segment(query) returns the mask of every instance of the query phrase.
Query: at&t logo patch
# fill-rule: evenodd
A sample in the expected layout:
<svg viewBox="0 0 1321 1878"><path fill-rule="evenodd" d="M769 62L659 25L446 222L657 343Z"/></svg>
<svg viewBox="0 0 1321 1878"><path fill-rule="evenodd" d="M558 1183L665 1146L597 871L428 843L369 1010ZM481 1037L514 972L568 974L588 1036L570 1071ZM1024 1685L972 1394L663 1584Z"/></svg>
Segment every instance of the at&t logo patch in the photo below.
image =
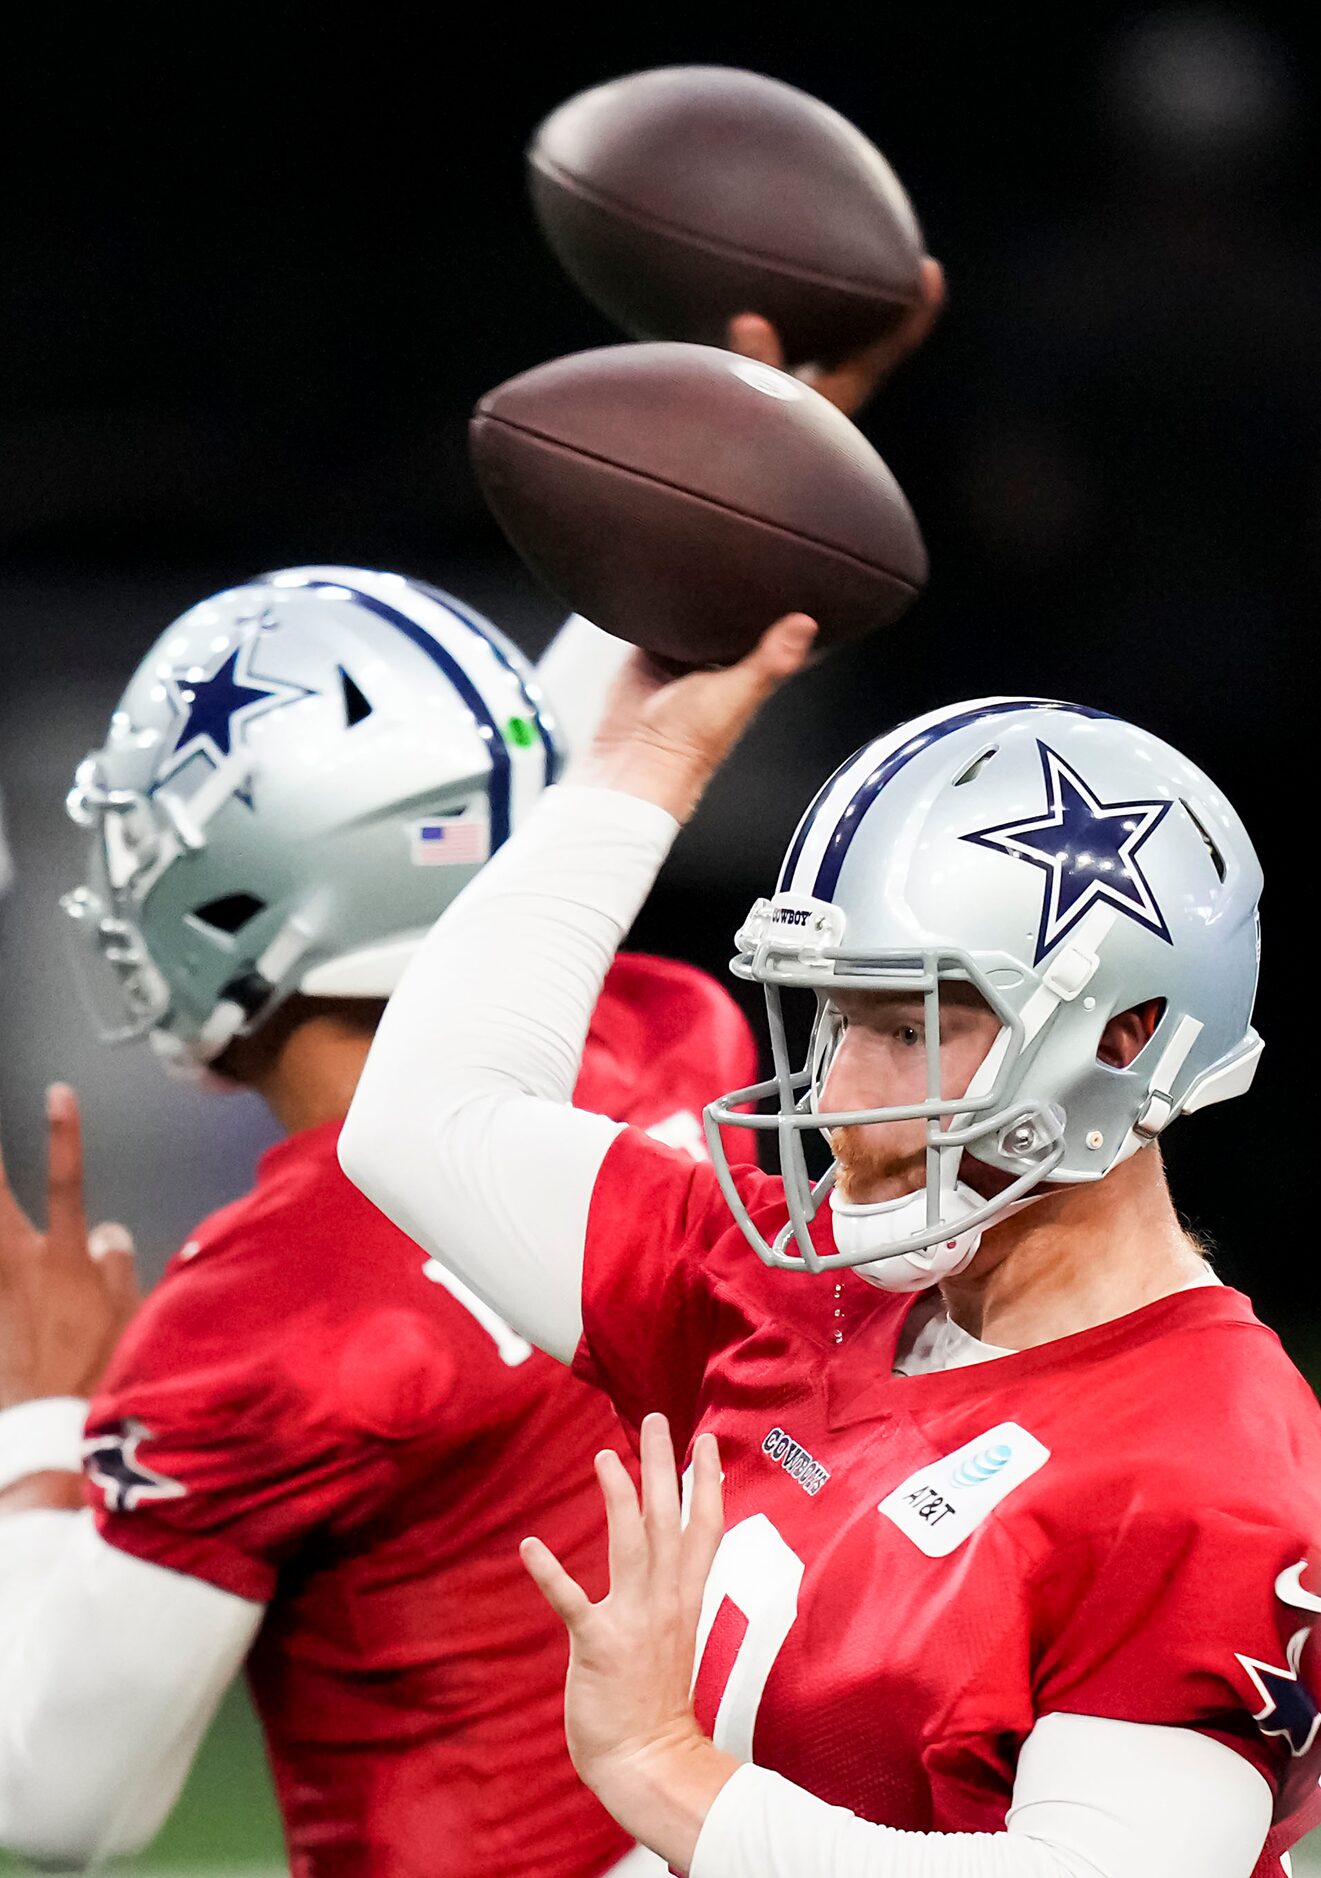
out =
<svg viewBox="0 0 1321 1878"><path fill-rule="evenodd" d="M950 1454L927 1465L900 1484L879 1504L878 1511L895 1525L927 1556L942 1557L952 1552L1006 1496L1038 1470L1049 1457L1050 1450L1018 1424L1008 1422L991 1429Z"/></svg>

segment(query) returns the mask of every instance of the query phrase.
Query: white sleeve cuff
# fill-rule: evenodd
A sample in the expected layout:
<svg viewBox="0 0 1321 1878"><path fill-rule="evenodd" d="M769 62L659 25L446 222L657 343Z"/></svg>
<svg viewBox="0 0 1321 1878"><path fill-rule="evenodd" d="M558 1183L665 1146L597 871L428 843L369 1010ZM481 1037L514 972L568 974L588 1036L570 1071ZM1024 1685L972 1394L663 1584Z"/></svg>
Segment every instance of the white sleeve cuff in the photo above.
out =
<svg viewBox="0 0 1321 1878"><path fill-rule="evenodd" d="M1004 1832L908 1832L871 1823L825 1802L770 1771L745 1764L725 1784L702 1823L689 1878L1166 1878L1173 1872L1195 1872L1199 1878L1251 1878L1270 1827L1272 1796L1266 1781L1249 1762L1224 1745L1193 1730L1054 1713L1038 1720L1021 1754Z"/></svg>
<svg viewBox="0 0 1321 1878"><path fill-rule="evenodd" d="M865 1821L845 1809L828 1804L770 1771L745 1764L729 1779L706 1816L690 1868L690 1878L1120 1878L1057 1855L1053 1847L1001 1833L954 1833L902 1831Z"/></svg>
<svg viewBox="0 0 1321 1878"><path fill-rule="evenodd" d="M22 1402L0 1412L0 1491L33 1474L49 1471L82 1472L82 1443L88 1407L86 1399L69 1397L49 1397Z"/></svg>

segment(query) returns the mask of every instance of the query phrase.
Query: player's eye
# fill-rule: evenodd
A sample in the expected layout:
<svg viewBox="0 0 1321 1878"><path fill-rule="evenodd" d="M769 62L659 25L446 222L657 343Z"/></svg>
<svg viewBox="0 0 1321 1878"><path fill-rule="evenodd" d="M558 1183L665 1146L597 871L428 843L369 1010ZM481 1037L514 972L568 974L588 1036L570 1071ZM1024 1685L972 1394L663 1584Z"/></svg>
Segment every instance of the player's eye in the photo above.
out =
<svg viewBox="0 0 1321 1878"><path fill-rule="evenodd" d="M915 1025L908 1024L897 1026L893 1034L898 1042L907 1047L914 1047L923 1040L922 1031Z"/></svg>

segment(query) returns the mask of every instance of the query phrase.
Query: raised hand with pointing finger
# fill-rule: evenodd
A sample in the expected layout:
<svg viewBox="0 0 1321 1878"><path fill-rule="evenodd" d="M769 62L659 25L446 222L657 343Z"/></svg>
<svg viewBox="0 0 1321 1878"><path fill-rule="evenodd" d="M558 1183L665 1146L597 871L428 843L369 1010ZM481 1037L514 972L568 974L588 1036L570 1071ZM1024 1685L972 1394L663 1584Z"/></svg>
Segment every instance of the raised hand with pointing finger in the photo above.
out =
<svg viewBox="0 0 1321 1878"><path fill-rule="evenodd" d="M44 1397L86 1397L95 1389L110 1355L138 1300L131 1236L121 1224L105 1223L88 1230L84 1205L81 1125L76 1092L58 1083L48 1091L49 1147L45 1228L30 1219L13 1192L0 1161L0 1409Z"/></svg>

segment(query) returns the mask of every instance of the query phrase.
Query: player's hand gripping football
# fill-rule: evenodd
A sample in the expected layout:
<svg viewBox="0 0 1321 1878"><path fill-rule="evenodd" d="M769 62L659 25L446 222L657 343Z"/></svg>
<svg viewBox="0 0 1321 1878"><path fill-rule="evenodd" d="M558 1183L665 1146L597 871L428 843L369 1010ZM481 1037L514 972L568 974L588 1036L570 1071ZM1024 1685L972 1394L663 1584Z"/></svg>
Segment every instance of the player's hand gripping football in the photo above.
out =
<svg viewBox="0 0 1321 1878"><path fill-rule="evenodd" d="M77 1099L72 1088L57 1084L48 1092L49 1148L46 1229L41 1231L27 1216L9 1185L0 1160L0 1408L47 1396L88 1396L94 1391L116 1342L138 1300L131 1237L122 1225L105 1223L88 1232L84 1208L81 1128Z"/></svg>
<svg viewBox="0 0 1321 1878"><path fill-rule="evenodd" d="M945 303L945 281L940 263L929 256L922 262L920 299L887 334L857 352L829 365L806 365L795 373L847 416L853 417L889 377L928 337ZM729 350L781 370L785 369L785 355L774 325L759 314L743 313L730 321L727 336Z"/></svg>
<svg viewBox="0 0 1321 1878"><path fill-rule="evenodd" d="M573 780L618 790L653 802L683 822L692 814L708 781L771 693L808 662L816 632L815 622L803 614L789 614L768 628L752 651L736 664L716 670L698 670L677 677L642 650L635 652L619 671L585 761Z"/></svg>
<svg viewBox="0 0 1321 1878"><path fill-rule="evenodd" d="M607 1595L595 1605L539 1539L525 1539L520 1552L528 1570L570 1633L570 1657L565 1706L566 1737L574 1768L620 1824L679 1870L687 1870L707 1811L738 1763L704 1736L693 1713L691 1690L696 1631L703 1591L723 1530L720 1460L714 1436L700 1435L693 1449L692 1494L687 1526L682 1525L674 1454L665 1416L648 1415L641 1428L641 1506L623 1462L611 1451L597 1455L597 1472L606 1506L610 1584Z"/></svg>

